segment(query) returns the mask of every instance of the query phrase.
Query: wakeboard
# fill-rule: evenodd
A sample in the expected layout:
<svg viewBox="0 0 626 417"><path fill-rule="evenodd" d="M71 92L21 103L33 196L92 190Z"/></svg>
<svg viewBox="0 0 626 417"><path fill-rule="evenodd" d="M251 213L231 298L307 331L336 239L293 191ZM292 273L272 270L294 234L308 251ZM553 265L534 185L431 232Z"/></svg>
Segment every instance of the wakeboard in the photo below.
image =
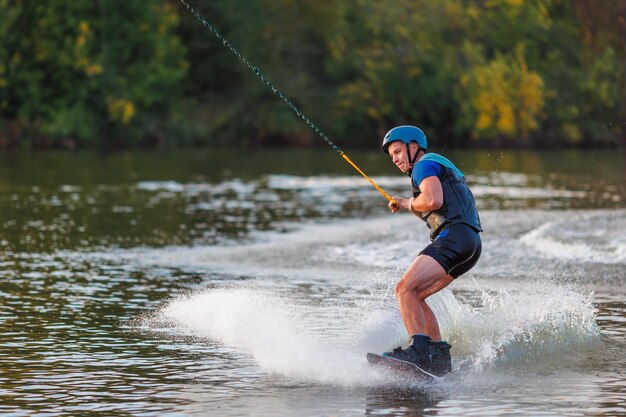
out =
<svg viewBox="0 0 626 417"><path fill-rule="evenodd" d="M424 370L412 363L390 358L380 355L372 353L367 353L366 357L369 362L377 366L379 366L389 370L399 376L414 378L426 382L432 382L440 378Z"/></svg>

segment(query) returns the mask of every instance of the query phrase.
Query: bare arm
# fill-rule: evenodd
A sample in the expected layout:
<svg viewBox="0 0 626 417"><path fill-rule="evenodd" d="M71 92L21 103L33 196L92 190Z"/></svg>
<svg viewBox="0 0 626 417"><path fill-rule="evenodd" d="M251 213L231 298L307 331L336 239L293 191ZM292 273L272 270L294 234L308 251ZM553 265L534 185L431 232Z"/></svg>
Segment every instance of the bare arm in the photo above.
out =
<svg viewBox="0 0 626 417"><path fill-rule="evenodd" d="M421 193L417 198L413 199L411 210L409 207L410 198L406 198L394 196L393 198L400 208L413 211L414 212L425 212L427 213L439 209L443 204L443 192L441 182L437 176L430 176L421 181L419 188ZM398 207L392 207L392 202L388 205L394 213L398 211Z"/></svg>
<svg viewBox="0 0 626 417"><path fill-rule="evenodd" d="M443 204L443 191L441 183L437 176L431 176L423 179L419 186L421 193L413 202L411 209L414 211L425 212L430 212L441 208Z"/></svg>

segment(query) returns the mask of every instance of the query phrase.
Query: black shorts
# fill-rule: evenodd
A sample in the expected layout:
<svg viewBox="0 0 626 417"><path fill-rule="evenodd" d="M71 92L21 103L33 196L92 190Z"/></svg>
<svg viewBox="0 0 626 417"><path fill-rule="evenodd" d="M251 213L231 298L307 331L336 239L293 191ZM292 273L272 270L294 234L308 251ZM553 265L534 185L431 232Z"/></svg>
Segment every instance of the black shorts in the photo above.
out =
<svg viewBox="0 0 626 417"><path fill-rule="evenodd" d="M467 224L454 224L449 227L448 235L437 239L425 248L420 254L428 255L436 260L445 270L450 275L454 278L456 278L471 269L477 262L481 254L482 245L479 233Z"/></svg>

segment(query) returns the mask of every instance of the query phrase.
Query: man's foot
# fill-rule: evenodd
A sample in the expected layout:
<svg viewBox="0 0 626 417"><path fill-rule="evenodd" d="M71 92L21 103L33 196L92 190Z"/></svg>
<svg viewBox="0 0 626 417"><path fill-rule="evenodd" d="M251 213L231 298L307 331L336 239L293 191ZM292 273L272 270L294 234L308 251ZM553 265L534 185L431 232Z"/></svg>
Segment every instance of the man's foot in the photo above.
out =
<svg viewBox="0 0 626 417"><path fill-rule="evenodd" d="M416 365L421 368L428 371L431 366L430 352L431 338L425 335L412 335L410 343L408 347L403 349L402 347L395 348L392 352L383 353L382 356L411 363Z"/></svg>
<svg viewBox="0 0 626 417"><path fill-rule="evenodd" d="M450 351L451 345L444 341L438 341L436 342L431 342L430 348L430 352L431 362L430 372L437 376L443 376L451 371L451 358Z"/></svg>

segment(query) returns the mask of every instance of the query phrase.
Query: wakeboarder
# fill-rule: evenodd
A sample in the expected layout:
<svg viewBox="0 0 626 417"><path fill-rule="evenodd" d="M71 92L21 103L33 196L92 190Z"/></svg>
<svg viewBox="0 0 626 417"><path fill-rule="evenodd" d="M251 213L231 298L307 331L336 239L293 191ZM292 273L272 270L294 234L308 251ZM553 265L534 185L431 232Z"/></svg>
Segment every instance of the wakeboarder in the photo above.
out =
<svg viewBox="0 0 626 417"><path fill-rule="evenodd" d="M431 243L419 253L395 286L394 291L399 304L400 313L410 339L407 348L399 347L382 355L387 358L410 363L435 376L441 376L451 371L450 344L442 340L436 316L424 300L449 285L452 281L472 268L480 257L482 245L479 233L482 229L473 196L466 182L464 174L445 157L427 151L428 144L424 131L414 126L399 126L390 130L383 139L382 150L390 155L394 164L411 178L412 196L408 198L395 196L388 206L393 214L401 209L409 211L425 222L430 232Z"/></svg>

